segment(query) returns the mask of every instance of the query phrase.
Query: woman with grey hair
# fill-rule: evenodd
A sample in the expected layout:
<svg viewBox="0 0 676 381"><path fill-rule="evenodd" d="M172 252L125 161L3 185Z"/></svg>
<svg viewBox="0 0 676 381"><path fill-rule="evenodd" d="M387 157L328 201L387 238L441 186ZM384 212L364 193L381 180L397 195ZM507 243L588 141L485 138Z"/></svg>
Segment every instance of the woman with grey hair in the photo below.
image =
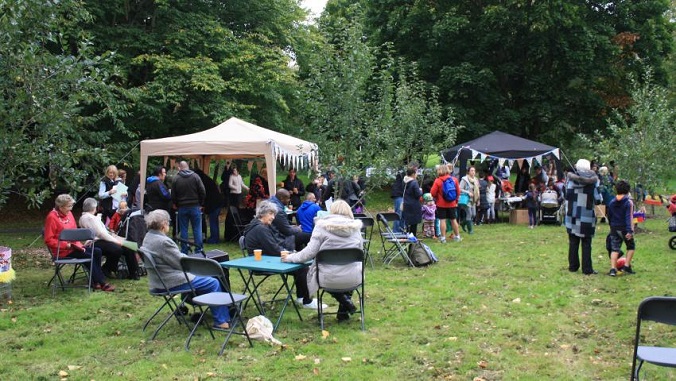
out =
<svg viewBox="0 0 676 381"><path fill-rule="evenodd" d="M106 262L102 267L104 274L108 277L112 277L113 273L117 272L119 260L121 256L125 257L129 274L128 279L138 280L140 279L138 271L139 268L135 252L123 246L124 238L119 237L110 233L106 228L100 218L96 216L96 212L98 204L97 200L93 198L86 198L83 203L83 212L79 221L80 226L94 231L96 238L96 246L101 248L103 254L106 258Z"/></svg>
<svg viewBox="0 0 676 381"><path fill-rule="evenodd" d="M215 292L224 292L218 280L212 277L201 277L188 273L189 284L180 264L180 258L184 255L176 244L167 234L170 230L170 217L168 212L157 208L144 217L148 230L142 245L143 250L155 260L157 273L149 272L148 276L150 289L164 289L160 276L170 291L191 292L191 285L199 295ZM210 307L214 321L212 326L216 329L229 329L230 315L227 306L220 307Z"/></svg>
<svg viewBox="0 0 676 381"><path fill-rule="evenodd" d="M72 213L72 209L75 202L73 198L67 194L60 194L55 201L55 207L46 217L44 229L44 241L53 255L59 254L59 258L91 258L93 262L91 276L92 286L96 289L111 292L115 290L114 286L106 282L105 277L101 270L102 254L101 250L96 244L92 250L92 245L83 244L80 242L65 242L59 241L60 233L65 229L73 229L77 228L76 222Z"/></svg>
<svg viewBox="0 0 676 381"><path fill-rule="evenodd" d="M261 249L264 255L271 256L281 256L281 251L290 251L289 248L284 246L284 239L273 229L272 224L278 211L277 205L270 201L266 200L261 202L256 212L255 218L247 226L244 233L245 239L245 245L250 256L255 249ZM317 309L317 300L311 298L307 286L307 268L303 268L292 273L295 279L297 298L297 303L302 305L306 308Z"/></svg>

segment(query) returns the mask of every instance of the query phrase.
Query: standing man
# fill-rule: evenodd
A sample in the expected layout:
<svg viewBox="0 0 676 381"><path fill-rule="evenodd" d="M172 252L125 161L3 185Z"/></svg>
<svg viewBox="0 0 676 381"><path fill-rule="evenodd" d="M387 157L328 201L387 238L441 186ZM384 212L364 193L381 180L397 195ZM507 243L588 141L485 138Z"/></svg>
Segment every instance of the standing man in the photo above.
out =
<svg viewBox="0 0 676 381"><path fill-rule="evenodd" d="M591 169L590 162L585 159L579 159L575 166L577 173L571 171L567 174L566 189L566 195L567 207L565 219L565 224L569 239L569 272L575 272L580 268L579 247L581 242L582 248L582 272L586 275L597 274L592 265L591 248L592 240L595 233L596 218L594 210L596 200L601 198L597 191L598 177Z"/></svg>
<svg viewBox="0 0 676 381"><path fill-rule="evenodd" d="M190 170L186 161L179 162L179 172L174 178L172 189L172 200L178 211L177 215L181 240L188 241L188 223L192 225L194 241L197 253L203 251L202 223L201 222L201 208L204 203L206 193L204 184L196 173ZM181 252L188 254L188 246L186 242L181 242Z"/></svg>
<svg viewBox="0 0 676 381"><path fill-rule="evenodd" d="M219 222L219 218L223 202L221 193L217 184L214 180L201 170L197 169L195 171L204 185L206 193L205 201L203 205L205 214L206 213L209 221L209 237L206 242L210 244L216 244L220 242L219 235L220 235ZM202 225L203 230L206 230L206 225Z"/></svg>
<svg viewBox="0 0 676 381"><path fill-rule="evenodd" d="M290 168L287 178L283 182L283 188L289 191L290 195L290 202L294 210L298 210L302 202L302 198L305 194L305 189L304 185L301 180L297 178L295 168Z"/></svg>

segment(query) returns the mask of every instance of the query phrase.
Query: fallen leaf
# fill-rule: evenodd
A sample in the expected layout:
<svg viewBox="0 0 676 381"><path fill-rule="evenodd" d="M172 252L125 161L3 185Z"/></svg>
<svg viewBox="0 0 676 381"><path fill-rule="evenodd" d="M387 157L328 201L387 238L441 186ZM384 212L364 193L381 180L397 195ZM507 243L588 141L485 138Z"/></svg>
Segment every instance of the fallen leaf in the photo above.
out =
<svg viewBox="0 0 676 381"><path fill-rule="evenodd" d="M351 357L343 357L340 359L344 362L350 362L352 361Z"/></svg>
<svg viewBox="0 0 676 381"><path fill-rule="evenodd" d="M59 371L59 377L64 378L64 377L68 377L69 376L68 372L61 370L63 371Z"/></svg>
<svg viewBox="0 0 676 381"><path fill-rule="evenodd" d="M477 364L480 368L484 369L488 367L488 362L484 360L482 360L477 363Z"/></svg>
<svg viewBox="0 0 676 381"><path fill-rule="evenodd" d="M318 365L319 363L320 365L321 360L319 358L315 358L314 361L314 363Z"/></svg>
<svg viewBox="0 0 676 381"><path fill-rule="evenodd" d="M212 377L216 376L216 373L212 372L208 372L206 373L207 377Z"/></svg>
<svg viewBox="0 0 676 381"><path fill-rule="evenodd" d="M325 339L330 335L329 331L325 330L322 330L322 338Z"/></svg>
<svg viewBox="0 0 676 381"><path fill-rule="evenodd" d="M81 369L82 367L83 366L68 365L68 369L72 371L75 370Z"/></svg>
<svg viewBox="0 0 676 381"><path fill-rule="evenodd" d="M17 322L17 318L16 317L12 317L11 320L14 324L15 323Z"/></svg>
<svg viewBox="0 0 676 381"><path fill-rule="evenodd" d="M160 365L165 369L168 369L168 366L165 364Z"/></svg>
<svg viewBox="0 0 676 381"><path fill-rule="evenodd" d="M319 369L317 368L313 368L313 372L315 375L319 375Z"/></svg>
<svg viewBox="0 0 676 381"><path fill-rule="evenodd" d="M514 303L521 303L521 299L520 298L516 298L511 301Z"/></svg>
<svg viewBox="0 0 676 381"><path fill-rule="evenodd" d="M307 358L307 356L303 355L296 355L295 358L295 360L299 360L297 361L303 360Z"/></svg>
<svg viewBox="0 0 676 381"><path fill-rule="evenodd" d="M451 341L456 341L459 339L456 337L449 337L448 340Z"/></svg>

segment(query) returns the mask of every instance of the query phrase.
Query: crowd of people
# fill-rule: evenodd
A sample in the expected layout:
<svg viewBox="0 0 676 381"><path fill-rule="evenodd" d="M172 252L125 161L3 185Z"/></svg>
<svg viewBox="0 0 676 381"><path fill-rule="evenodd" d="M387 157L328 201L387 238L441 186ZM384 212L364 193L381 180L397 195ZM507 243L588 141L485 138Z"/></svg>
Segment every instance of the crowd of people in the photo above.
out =
<svg viewBox="0 0 676 381"><path fill-rule="evenodd" d="M359 178L338 178L332 170L317 176L306 187L292 167L274 194L270 196L265 172L252 174L248 187L236 167L224 171L221 186L199 169L191 170L187 162L181 161L172 180L168 181L166 168L158 165L146 180L145 203L149 211L145 217L147 232L142 246L155 260L160 274L174 291L195 289L199 293L218 291L222 288L214 279L190 276L186 280L178 259L189 251L189 243L199 252L203 250L203 214L209 222L207 243L218 243L220 239L219 217L225 205L254 212L243 233L245 247L250 254L260 249L267 255L279 256L285 262L308 262L322 249L363 248L362 222L354 217L355 208L362 206L363 184ZM591 247L596 228L595 204L606 203L610 232L606 240L610 263L609 276L616 276L620 272L633 274L632 261L635 251L633 224L633 204L630 185L605 166L598 168L585 159L580 159L573 168L558 171L552 163L544 167L534 165L532 177L526 165L521 166L513 189L510 182L510 168L502 165L492 166L478 173L478 167L470 166L464 176L455 176L453 164L440 164L435 167L436 176L420 176L419 165L413 162L397 175L391 189L394 210L402 217L394 225L394 229L416 237L420 226L424 237L439 239L441 243L462 241L460 229L471 236L475 226L496 221L496 203L506 190L521 193L524 205L529 211L529 228L535 227L538 196L544 192L554 192L558 201L565 204L565 225L568 236L568 271L575 272L581 268L584 275L597 274L592 264ZM97 197L84 199L79 225L95 232L95 243L59 242L60 231L77 227L72 211L75 200L67 194L59 195L45 221L45 242L52 252L64 257L93 259L94 268L90 278L95 289L115 291L108 279L117 278L118 264L123 257L130 279L139 280L139 269L136 253L124 245L124 238L116 234L132 208L138 208L140 173L131 182L129 188L123 186L126 176L114 166L108 166L100 185ZM296 303L307 308L317 308L317 300L312 298L317 289L316 268L314 264L293 273L296 286ZM337 320L347 320L356 310L349 293L333 293L338 305ZM361 269L352 268L326 273L326 277L340 277L349 283L357 282ZM227 328L230 323L227 309L213 308L214 328ZM150 275L150 287L161 288L157 273ZM676 196L673 202L672 213L676 214ZM193 241L188 240L190 226L193 232ZM297 224L291 224L291 215L295 215ZM222 193L226 182L227 194ZM626 254L620 249L624 243Z"/></svg>

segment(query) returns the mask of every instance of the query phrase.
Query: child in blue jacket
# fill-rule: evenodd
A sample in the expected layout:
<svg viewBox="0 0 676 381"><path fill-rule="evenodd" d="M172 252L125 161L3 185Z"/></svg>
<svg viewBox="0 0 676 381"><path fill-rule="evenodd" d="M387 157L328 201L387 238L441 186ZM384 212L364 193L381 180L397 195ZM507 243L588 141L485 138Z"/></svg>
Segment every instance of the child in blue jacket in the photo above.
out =
<svg viewBox="0 0 676 381"><path fill-rule="evenodd" d="M629 196L630 186L628 182L621 180L616 183L616 190L617 194L610 202L607 207L607 215L610 227L611 259L610 257L611 268L608 274L613 277L617 275L618 270L628 274L635 274L631 266L631 261L635 252L635 243L633 235L633 203ZM626 246L626 260L625 264L621 269L617 269L617 261L621 247L623 241Z"/></svg>

